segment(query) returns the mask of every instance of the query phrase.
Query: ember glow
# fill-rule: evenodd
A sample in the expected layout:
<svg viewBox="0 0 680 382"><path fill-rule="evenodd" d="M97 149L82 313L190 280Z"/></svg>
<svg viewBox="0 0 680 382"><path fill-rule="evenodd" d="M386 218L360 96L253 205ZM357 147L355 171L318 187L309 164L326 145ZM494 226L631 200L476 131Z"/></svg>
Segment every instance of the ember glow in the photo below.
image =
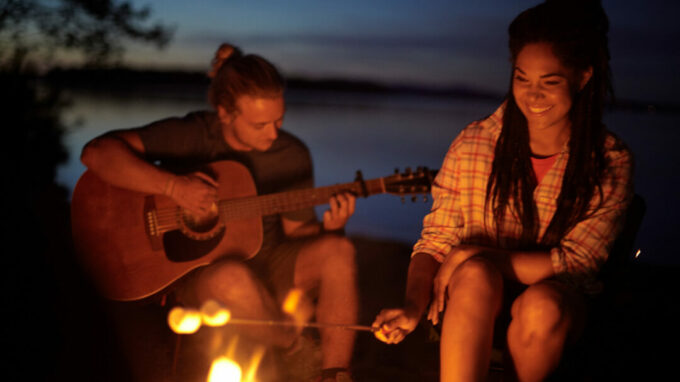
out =
<svg viewBox="0 0 680 382"><path fill-rule="evenodd" d="M201 316L200 312L194 309L185 309L181 307L175 307L168 313L168 324L173 331L178 334L191 334L196 332L201 327Z"/></svg>
<svg viewBox="0 0 680 382"><path fill-rule="evenodd" d="M220 357L213 361L211 368L209 373L208 382L241 382L241 376L242 374L240 366L232 360L226 357Z"/></svg>
<svg viewBox="0 0 680 382"><path fill-rule="evenodd" d="M635 260L636 259L641 255L641 249L638 249L635 255L634 256Z"/></svg>

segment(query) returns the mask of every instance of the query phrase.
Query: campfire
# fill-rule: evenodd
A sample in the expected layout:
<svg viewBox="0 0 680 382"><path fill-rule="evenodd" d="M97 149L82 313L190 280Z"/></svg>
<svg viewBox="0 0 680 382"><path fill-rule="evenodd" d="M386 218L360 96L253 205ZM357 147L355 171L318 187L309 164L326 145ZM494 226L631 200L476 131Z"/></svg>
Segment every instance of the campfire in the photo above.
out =
<svg viewBox="0 0 680 382"><path fill-rule="evenodd" d="M282 305L282 309L291 319L286 321L242 318L233 317L230 311L218 302L213 300L208 300L198 309L188 308L177 306L171 309L167 318L168 324L173 331L178 334L192 334L197 332L202 326L219 327L230 324L243 325L278 326L284 326L295 327L301 330L308 327L322 328L326 327L373 332L374 328L367 326L312 322L308 322L314 313L313 304L305 296L304 292L298 289L294 289L289 292ZM254 382L257 369L266 351L264 346L257 347L253 353L247 370L244 374L241 367L233 358L238 341L238 337L234 337L225 351L214 359L209 373L208 382Z"/></svg>

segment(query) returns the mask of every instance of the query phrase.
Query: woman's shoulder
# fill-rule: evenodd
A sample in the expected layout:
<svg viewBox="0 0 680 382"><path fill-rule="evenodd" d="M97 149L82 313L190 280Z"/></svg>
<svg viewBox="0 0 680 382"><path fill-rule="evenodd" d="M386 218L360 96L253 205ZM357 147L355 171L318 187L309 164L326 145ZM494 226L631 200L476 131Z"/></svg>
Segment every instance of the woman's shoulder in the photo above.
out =
<svg viewBox="0 0 680 382"><path fill-rule="evenodd" d="M475 147L484 146L493 149L501 131L503 114L505 104L502 104L495 112L481 119L474 121L466 126L458 135L452 144L452 147Z"/></svg>

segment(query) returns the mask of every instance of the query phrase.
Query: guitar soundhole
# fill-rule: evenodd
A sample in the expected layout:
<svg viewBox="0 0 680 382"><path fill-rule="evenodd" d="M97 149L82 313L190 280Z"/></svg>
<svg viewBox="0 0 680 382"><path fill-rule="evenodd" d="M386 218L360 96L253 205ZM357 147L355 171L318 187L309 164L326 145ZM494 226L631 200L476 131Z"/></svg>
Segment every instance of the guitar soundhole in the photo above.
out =
<svg viewBox="0 0 680 382"><path fill-rule="evenodd" d="M204 217L196 217L193 215L184 213L183 216L183 222L186 227L191 231L198 233L206 233L212 230L217 224L219 220L219 216L215 214L210 216Z"/></svg>
<svg viewBox="0 0 680 382"><path fill-rule="evenodd" d="M220 242L224 234L224 230L209 239L203 240L195 240L188 237L182 232L177 230L166 232L163 236L163 242L167 258L171 261L176 262L183 262L195 260L210 253Z"/></svg>

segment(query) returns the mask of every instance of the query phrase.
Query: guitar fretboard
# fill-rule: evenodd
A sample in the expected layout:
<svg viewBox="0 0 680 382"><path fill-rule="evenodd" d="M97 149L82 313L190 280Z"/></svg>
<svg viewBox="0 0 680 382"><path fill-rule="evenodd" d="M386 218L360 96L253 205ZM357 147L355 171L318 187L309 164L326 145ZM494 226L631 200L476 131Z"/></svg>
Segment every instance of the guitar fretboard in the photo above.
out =
<svg viewBox="0 0 680 382"><path fill-rule="evenodd" d="M299 190L220 201L218 205L221 217L225 220L239 219L270 215L297 210L327 203L331 196L344 192L348 192L365 197L374 194L386 192L382 178L362 182L366 189L364 190L361 182L355 182L309 189Z"/></svg>

